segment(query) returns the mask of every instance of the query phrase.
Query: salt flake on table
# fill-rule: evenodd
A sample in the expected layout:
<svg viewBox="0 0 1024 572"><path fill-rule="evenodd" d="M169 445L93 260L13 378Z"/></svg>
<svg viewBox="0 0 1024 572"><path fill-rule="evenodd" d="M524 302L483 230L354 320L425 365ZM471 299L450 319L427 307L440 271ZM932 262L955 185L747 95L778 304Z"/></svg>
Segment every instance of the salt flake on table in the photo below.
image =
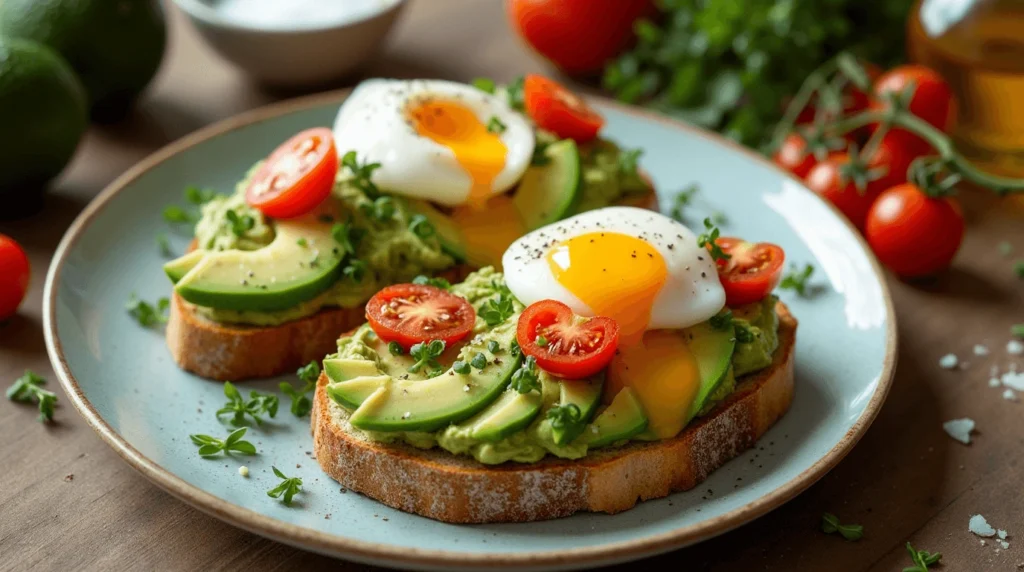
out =
<svg viewBox="0 0 1024 572"><path fill-rule="evenodd" d="M971 516L969 523L969 531L980 537L987 537L985 538L996 536L997 532L986 520L981 514Z"/></svg>
<svg viewBox="0 0 1024 572"><path fill-rule="evenodd" d="M1007 388L1003 393L1002 396L1005 400L1012 401L1016 401L1017 399L1015 392L1011 389Z"/></svg>
<svg viewBox="0 0 1024 572"><path fill-rule="evenodd" d="M950 353L940 358L939 362L939 366L944 369L952 369L956 368L959 363L958 357L954 354Z"/></svg>
<svg viewBox="0 0 1024 572"><path fill-rule="evenodd" d="M1002 375L1001 380L1003 385L1012 389L1019 391L1024 391L1024 373L1020 373L1009 371Z"/></svg>
<svg viewBox="0 0 1024 572"><path fill-rule="evenodd" d="M1024 354L1024 343L1017 340L1012 340L1007 343L1006 350L1009 354L1014 355L1019 355Z"/></svg>
<svg viewBox="0 0 1024 572"><path fill-rule="evenodd" d="M943 424L943 428L950 437L964 444L971 444L970 433L975 429L975 422L969 418L949 420Z"/></svg>
<svg viewBox="0 0 1024 572"><path fill-rule="evenodd" d="M1008 549L1010 545L1007 541L1003 540L999 540L998 542L1003 549Z"/></svg>
<svg viewBox="0 0 1024 572"><path fill-rule="evenodd" d="M999 387L1001 383L999 379L1000 378L994 377L989 379L989 383L988 383L990 387Z"/></svg>
<svg viewBox="0 0 1024 572"><path fill-rule="evenodd" d="M1006 539L1008 534L1006 530L1000 529L997 530L997 535L999 539L1003 539L1004 540Z"/></svg>
<svg viewBox="0 0 1024 572"><path fill-rule="evenodd" d="M976 344L973 348L973 353L978 356L984 356L990 354L989 349L985 346L980 344Z"/></svg>

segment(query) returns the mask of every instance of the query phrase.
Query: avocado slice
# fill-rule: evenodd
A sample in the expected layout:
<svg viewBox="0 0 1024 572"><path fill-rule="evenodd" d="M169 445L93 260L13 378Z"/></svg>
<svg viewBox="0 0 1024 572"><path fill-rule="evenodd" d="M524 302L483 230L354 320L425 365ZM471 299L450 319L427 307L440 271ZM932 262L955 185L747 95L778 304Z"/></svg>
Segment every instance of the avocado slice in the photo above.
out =
<svg viewBox="0 0 1024 572"><path fill-rule="evenodd" d="M687 343L696 361L701 380L699 388L686 416L687 423L691 420L702 410L708 399L725 379L730 366L736 343L734 327L716 328L707 321L684 330L688 339Z"/></svg>
<svg viewBox="0 0 1024 572"><path fill-rule="evenodd" d="M426 201L411 199L406 199L405 203L411 213L424 216L434 229L437 235L442 250L451 256L459 262L464 262L467 258L467 253L465 245L465 240L459 227L445 214Z"/></svg>
<svg viewBox="0 0 1024 572"><path fill-rule="evenodd" d="M186 274L200 262L205 257L206 252L202 250L194 250L174 260L167 262L163 267L165 273L172 282L176 284Z"/></svg>
<svg viewBox="0 0 1024 572"><path fill-rule="evenodd" d="M356 409L368 398L393 379L387 375L374 375L370 376L358 377L336 384L330 384L326 387L327 395L341 405L349 409Z"/></svg>
<svg viewBox="0 0 1024 572"><path fill-rule="evenodd" d="M571 210L578 197L581 187L581 168L579 151L574 141L570 139L563 139L549 145L545 151L548 162L543 165L537 165L529 167L521 180L513 197L513 201L527 227L531 231L564 218Z"/></svg>
<svg viewBox="0 0 1024 572"><path fill-rule="evenodd" d="M461 424L469 428L469 437L483 441L498 441L528 426L540 412L543 404L541 393L537 391L531 391L525 394L521 394L511 389L506 389L495 401L471 418Z"/></svg>
<svg viewBox="0 0 1024 572"><path fill-rule="evenodd" d="M201 259L176 282L175 291L187 301L201 306L238 311L272 311L288 309L314 297L332 285L338 278L345 253L334 240L331 233L332 225L320 220L311 214L300 218L275 221L276 236L268 246L252 251L231 250L219 251L204 251ZM190 262L185 256L167 264L172 268L164 270L172 278Z"/></svg>
<svg viewBox="0 0 1024 572"><path fill-rule="evenodd" d="M559 427L552 427L552 434L555 444L562 445L570 443L582 433L600 403L604 381L604 372L587 379L577 380L558 379L560 393L559 406L574 404L580 409L580 418L579 422Z"/></svg>
<svg viewBox="0 0 1024 572"><path fill-rule="evenodd" d="M451 368L437 376L426 380L398 379L391 378L370 395L365 396L366 386L353 384L354 380L332 385L331 395L339 404L360 403L349 419L353 426L365 430L388 431L433 431L469 418L495 401L507 386L514 371L519 367L521 356L514 358L499 350L497 358L486 349L488 341L497 340L502 348L508 348L515 339L515 329L510 328L483 339L475 339L465 346L460 354L466 360L482 352L488 360L483 370L472 368L468 374L459 374Z"/></svg>
<svg viewBox="0 0 1024 572"><path fill-rule="evenodd" d="M337 383L347 381L355 378L380 375L380 372L375 362L365 359L332 358L323 360L323 368L330 381Z"/></svg>
<svg viewBox="0 0 1024 572"><path fill-rule="evenodd" d="M602 447L633 437L643 432L647 428L648 419L638 398L631 388L625 386L615 397L607 408L603 410L587 428L582 437L590 449Z"/></svg>

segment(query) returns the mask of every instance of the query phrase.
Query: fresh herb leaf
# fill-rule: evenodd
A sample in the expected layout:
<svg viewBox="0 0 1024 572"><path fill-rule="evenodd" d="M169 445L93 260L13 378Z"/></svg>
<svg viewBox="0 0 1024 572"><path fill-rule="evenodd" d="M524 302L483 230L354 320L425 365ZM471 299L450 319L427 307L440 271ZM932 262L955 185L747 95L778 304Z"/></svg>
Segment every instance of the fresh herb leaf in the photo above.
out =
<svg viewBox="0 0 1024 572"><path fill-rule="evenodd" d="M200 206L209 202L217 196L217 191L210 189L201 189L197 187L191 186L185 189L184 194L186 201L193 205Z"/></svg>
<svg viewBox="0 0 1024 572"><path fill-rule="evenodd" d="M150 327L167 322L170 303L168 298L164 297L158 299L155 305L139 299L133 292L125 306L131 316L143 327Z"/></svg>
<svg viewBox="0 0 1024 572"><path fill-rule="evenodd" d="M431 340L428 342L421 342L413 345L410 349L410 355L418 360L413 365L408 368L409 373L415 373L421 370L425 366L431 367L431 371L436 371L440 366L437 359L445 350L446 345L443 340Z"/></svg>
<svg viewBox="0 0 1024 572"><path fill-rule="evenodd" d="M487 124L487 132L492 133L500 134L506 132L507 126L499 117L495 116L491 116Z"/></svg>
<svg viewBox="0 0 1024 572"><path fill-rule="evenodd" d="M457 373L461 375L467 375L471 372L471 368L469 363L461 360L457 360L452 364L452 369Z"/></svg>
<svg viewBox="0 0 1024 572"><path fill-rule="evenodd" d="M1024 278L1024 260L1020 260L1015 263L1014 267L1014 271L1019 278Z"/></svg>
<svg viewBox="0 0 1024 572"><path fill-rule="evenodd" d="M525 394L535 389L540 391L540 382L535 358L532 356L528 356L523 364L516 371L512 376L510 384L511 388L521 394Z"/></svg>
<svg viewBox="0 0 1024 572"><path fill-rule="evenodd" d="M356 151L352 150L344 154L341 161L342 166L348 168L352 175L351 183L366 194L371 199L376 199L381 192L372 181L372 173L381 166L380 163L359 163L357 157Z"/></svg>
<svg viewBox="0 0 1024 572"><path fill-rule="evenodd" d="M536 166L540 166L547 165L551 160L547 154L547 150L551 143L550 142L537 140L534 149L531 159L531 165Z"/></svg>
<svg viewBox="0 0 1024 572"><path fill-rule="evenodd" d="M397 356L404 355L404 350L400 344L399 345L396 341L392 341L388 343L388 347L389 351L392 355Z"/></svg>
<svg viewBox="0 0 1024 572"><path fill-rule="evenodd" d="M315 360L297 370L296 374L303 383L301 388L297 389L288 382L280 382L279 389L291 399L291 404L290 411L297 417L303 417L311 411L311 401L306 395L314 390L321 371L319 363Z"/></svg>
<svg viewBox="0 0 1024 572"><path fill-rule="evenodd" d="M471 85L476 88L489 94L494 94L496 91L497 85L495 81L489 78L479 77L471 80Z"/></svg>
<svg viewBox="0 0 1024 572"><path fill-rule="evenodd" d="M674 219L680 222L684 222L685 216L684 212L686 207L690 205L699 191L699 187L695 182L678 192L673 201L673 205L670 212L670 216Z"/></svg>
<svg viewBox="0 0 1024 572"><path fill-rule="evenodd" d="M643 152L641 148L620 151L618 158L618 169L621 176L628 177L635 177L638 173L638 166L639 158Z"/></svg>
<svg viewBox="0 0 1024 572"><path fill-rule="evenodd" d="M488 326L496 326L504 322L515 313L515 309L511 295L503 291L499 295L497 299L493 298L487 300L482 306L478 314L484 319Z"/></svg>
<svg viewBox="0 0 1024 572"><path fill-rule="evenodd" d="M926 551L919 551L913 548L911 544L907 542L906 547L909 554L914 565L913 567L905 567L902 572L927 572L932 565L939 563L942 557L941 553L930 553Z"/></svg>
<svg viewBox="0 0 1024 572"><path fill-rule="evenodd" d="M782 289L791 289L801 296L807 296L809 292L808 287L808 281L815 270L814 265L807 263L801 271L794 265L789 273L784 276L779 286Z"/></svg>
<svg viewBox="0 0 1024 572"><path fill-rule="evenodd" d="M524 93L524 77L520 76L507 85L505 89L508 100L508 104L513 108L521 112L525 112Z"/></svg>
<svg viewBox="0 0 1024 572"><path fill-rule="evenodd" d="M247 455L255 455L257 452L255 446L251 443L247 441L241 440L247 431L247 427L242 427L233 431L223 440L208 435L200 434L193 434L189 436L193 443L199 448L198 452L201 457L208 458L213 457L222 452L229 456L231 452L235 452Z"/></svg>
<svg viewBox="0 0 1024 572"><path fill-rule="evenodd" d="M307 386L315 385L321 373L321 369L319 364L315 359L306 365L299 368L296 372L297 377L308 385Z"/></svg>
<svg viewBox="0 0 1024 572"><path fill-rule="evenodd" d="M272 418L276 416L279 405L278 397L270 394L264 394L251 390L249 399L245 400L239 391L231 382L224 382L224 393L229 401L215 413L219 419L221 415L232 414L230 424L237 427L246 425L246 415L252 418L258 427L263 421L261 416L265 414Z"/></svg>
<svg viewBox="0 0 1024 572"><path fill-rule="evenodd" d="M362 236L352 225L350 221L343 223L336 223L332 226L331 233L333 238L341 247L344 256L355 255L357 247Z"/></svg>
<svg viewBox="0 0 1024 572"><path fill-rule="evenodd" d="M168 237L166 234L161 232L156 235L155 239L161 255L165 257L169 258L173 256L170 245Z"/></svg>
<svg viewBox="0 0 1024 572"><path fill-rule="evenodd" d="M822 531L828 534L839 532L847 541L856 541L861 539L864 533L862 525L845 525L840 523L838 517L829 513L823 513L821 525Z"/></svg>
<svg viewBox="0 0 1024 572"><path fill-rule="evenodd" d="M272 498L280 498L285 505L290 505L294 496L301 491L303 483L301 478L289 477L285 476L275 465L271 467L275 475L283 481L272 489L267 491L267 495Z"/></svg>
<svg viewBox="0 0 1024 572"><path fill-rule="evenodd" d="M451 286L450 282L444 278L438 277L433 278L423 275L419 275L413 279L412 283L419 285L427 285L439 288L445 290L449 290Z"/></svg>
<svg viewBox="0 0 1024 572"><path fill-rule="evenodd" d="M1021 324L1016 324L1011 326L1011 335L1020 338L1024 338L1024 323L1019 323Z"/></svg>
<svg viewBox="0 0 1024 572"><path fill-rule="evenodd" d="M510 345L510 355L514 358L518 358L521 354L521 349L519 345L517 340L513 340Z"/></svg>
<svg viewBox="0 0 1024 572"><path fill-rule="evenodd" d="M396 211L395 201L390 197L386 196L381 196L370 202L366 202L361 205L362 210L367 216L380 222L386 222L392 220Z"/></svg>
<svg viewBox="0 0 1024 572"><path fill-rule="evenodd" d="M549 409L546 416L551 422L551 426L556 429L563 429L578 424L582 416L580 408L575 404L570 403L559 406L553 407Z"/></svg>
<svg viewBox="0 0 1024 572"><path fill-rule="evenodd" d="M727 260L731 258L731 255L725 253L717 243L720 233L719 229L714 225L710 218L705 218L704 221L706 232L698 236L697 241L698 246L702 248L707 248L715 261L722 260Z"/></svg>
<svg viewBox="0 0 1024 572"><path fill-rule="evenodd" d="M488 341L487 347L488 351L492 354L496 354L501 350L499 342L495 340Z"/></svg>
<svg viewBox="0 0 1024 572"><path fill-rule="evenodd" d="M486 356L482 352L478 352L478 353L474 355L470 362L473 367L479 370L484 369L487 365L487 360Z"/></svg>
<svg viewBox="0 0 1024 572"><path fill-rule="evenodd" d="M710 318L709 322L712 327L719 330L723 330L734 324L733 323L733 314L731 310L725 309L724 311Z"/></svg>
<svg viewBox="0 0 1024 572"><path fill-rule="evenodd" d="M16 380L6 391L7 398L12 401L26 403L30 403L34 400L38 405L40 422L50 422L53 418L55 404L57 400L56 394L42 388L47 381L42 377L29 370L25 370L24 374Z"/></svg>
<svg viewBox="0 0 1024 572"><path fill-rule="evenodd" d="M239 215L233 210L228 210L225 212L225 216L230 225L230 229L235 236L240 237L250 230L255 226L255 219L251 216L247 214L243 215Z"/></svg>
<svg viewBox="0 0 1024 572"><path fill-rule="evenodd" d="M417 213L411 216L408 228L413 234L422 239L428 238L434 235L436 231L433 225L429 221L425 215Z"/></svg>
<svg viewBox="0 0 1024 572"><path fill-rule="evenodd" d="M724 212L716 210L711 213L711 218L713 223L720 226L727 223L728 219Z"/></svg>
<svg viewBox="0 0 1024 572"><path fill-rule="evenodd" d="M165 221L174 224L194 223L198 221L199 217L197 214L185 210L179 206L175 205L170 205L165 207L162 214Z"/></svg>
<svg viewBox="0 0 1024 572"><path fill-rule="evenodd" d="M735 328L735 337L737 342L742 343L752 343L755 339L753 332L746 325L732 321Z"/></svg>
<svg viewBox="0 0 1024 572"><path fill-rule="evenodd" d="M367 271L368 267L366 263L362 260L354 258L350 258L347 264L342 271L343 275L358 283L362 281Z"/></svg>
<svg viewBox="0 0 1024 572"><path fill-rule="evenodd" d="M296 244L301 247L303 248L307 248L308 246L308 242L306 238L304 237L300 237L296 239Z"/></svg>

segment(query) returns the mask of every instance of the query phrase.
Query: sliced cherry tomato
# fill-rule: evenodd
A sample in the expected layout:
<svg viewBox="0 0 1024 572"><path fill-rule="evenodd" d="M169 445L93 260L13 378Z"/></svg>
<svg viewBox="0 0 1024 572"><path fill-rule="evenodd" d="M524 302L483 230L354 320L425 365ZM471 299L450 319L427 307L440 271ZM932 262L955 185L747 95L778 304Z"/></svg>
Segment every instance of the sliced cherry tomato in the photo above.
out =
<svg viewBox="0 0 1024 572"><path fill-rule="evenodd" d="M385 342L396 342L407 351L416 343L442 339L448 346L465 338L471 333L476 317L475 310L465 299L433 286L409 284L398 284L384 288L371 298L366 307L366 317L375 333Z"/></svg>
<svg viewBox="0 0 1024 572"><path fill-rule="evenodd" d="M726 294L726 302L728 306L733 307L762 300L769 295L781 280L785 256L782 247L769 243L751 243L735 237L722 237L715 242L730 258L717 260L719 277Z"/></svg>
<svg viewBox="0 0 1024 572"><path fill-rule="evenodd" d="M310 212L330 195L339 164L331 130L326 128L314 128L299 133L277 148L268 158L253 178L246 192L247 202L268 216L276 218L293 218Z"/></svg>
<svg viewBox="0 0 1024 572"><path fill-rule="evenodd" d="M818 163L818 159L810 151L805 140L799 133L789 133L773 157L773 161L781 168L792 173L798 177L803 178Z"/></svg>
<svg viewBox="0 0 1024 572"><path fill-rule="evenodd" d="M540 368L554 375L568 379L581 379L597 373L606 367L614 356L619 340L619 326L614 319L603 317L586 318L575 315L567 305L554 300L542 300L531 305L521 314L517 327L517 339L523 354L535 358Z"/></svg>
<svg viewBox="0 0 1024 572"><path fill-rule="evenodd" d="M30 279L30 265L28 257L20 245L8 236L0 234L0 321L8 319L14 314L26 295Z"/></svg>
<svg viewBox="0 0 1024 572"><path fill-rule="evenodd" d="M604 124L604 118L595 111L582 99L555 81L540 75L530 74L525 77L523 90L525 107L528 114L541 128L554 133L561 138L570 138L582 143L594 139Z"/></svg>
<svg viewBox="0 0 1024 572"><path fill-rule="evenodd" d="M960 247L965 229L964 217L957 201L951 197L931 198L914 184L906 183L888 189L878 198L868 214L865 232L867 240L880 261L899 275L910 277L930 275L948 267Z"/></svg>

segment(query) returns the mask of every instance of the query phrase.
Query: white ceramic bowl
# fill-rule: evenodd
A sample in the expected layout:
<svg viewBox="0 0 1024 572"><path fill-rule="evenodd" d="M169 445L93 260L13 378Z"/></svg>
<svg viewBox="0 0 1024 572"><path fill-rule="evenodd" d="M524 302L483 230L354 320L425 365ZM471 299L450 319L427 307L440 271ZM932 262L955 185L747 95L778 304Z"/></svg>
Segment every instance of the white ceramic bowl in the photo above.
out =
<svg viewBox="0 0 1024 572"><path fill-rule="evenodd" d="M215 51L258 81L270 86L292 88L315 87L337 80L354 71L372 55L387 35L405 4L405 0L379 0L380 8L360 17L327 17L314 21L289 21L283 18L272 22L233 17L230 12L216 8L221 0L174 0L177 6L188 15L203 37ZM347 0L323 0L327 2L343 2Z"/></svg>

